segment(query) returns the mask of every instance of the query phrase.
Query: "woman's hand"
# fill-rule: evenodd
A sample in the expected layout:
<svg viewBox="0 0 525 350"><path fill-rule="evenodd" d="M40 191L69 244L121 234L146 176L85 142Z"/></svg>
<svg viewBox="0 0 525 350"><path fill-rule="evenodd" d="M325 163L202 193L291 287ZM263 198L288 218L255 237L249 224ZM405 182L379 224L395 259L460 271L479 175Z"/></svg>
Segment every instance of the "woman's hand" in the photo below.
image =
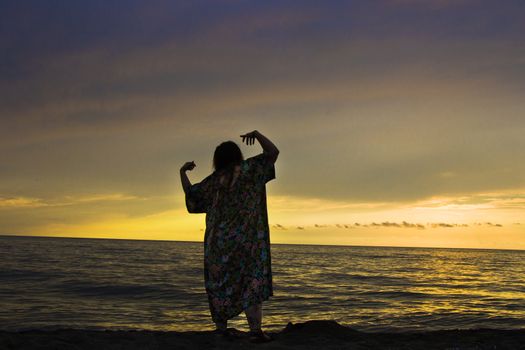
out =
<svg viewBox="0 0 525 350"><path fill-rule="evenodd" d="M253 145L259 134L257 130L254 130L254 131L247 133L243 135L239 135L242 137L242 142L244 142L248 145Z"/></svg>
<svg viewBox="0 0 525 350"><path fill-rule="evenodd" d="M190 171L194 169L196 165L193 160L192 162L187 162L182 166L180 170L181 172Z"/></svg>
<svg viewBox="0 0 525 350"><path fill-rule="evenodd" d="M275 145L266 137L256 130L253 131L240 136L242 137L242 141L249 145L253 145L256 139L258 141L263 149L263 151L268 158L271 163L275 163L279 154L279 151Z"/></svg>

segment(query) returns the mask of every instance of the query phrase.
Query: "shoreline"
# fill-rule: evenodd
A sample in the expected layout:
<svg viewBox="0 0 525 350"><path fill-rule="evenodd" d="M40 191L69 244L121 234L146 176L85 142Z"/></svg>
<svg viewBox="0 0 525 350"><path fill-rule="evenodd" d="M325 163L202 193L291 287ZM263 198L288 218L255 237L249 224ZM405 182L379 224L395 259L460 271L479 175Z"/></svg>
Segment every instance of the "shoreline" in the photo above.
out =
<svg viewBox="0 0 525 350"><path fill-rule="evenodd" d="M175 331L111 330L83 330L79 329L39 330L31 330L16 332L0 331L0 350L43 348L48 349L125 349L129 350L143 349L252 349L255 345L265 349L339 349L343 348L360 349L490 349L519 349L525 347L525 329L508 330L488 329L422 331L393 333L378 332L370 333L358 331L341 325L334 321L315 320L294 324L290 323L280 332L267 332L275 341L263 344L250 344L246 332L241 332L241 337L236 339L227 339L211 331L193 331L179 332Z"/></svg>

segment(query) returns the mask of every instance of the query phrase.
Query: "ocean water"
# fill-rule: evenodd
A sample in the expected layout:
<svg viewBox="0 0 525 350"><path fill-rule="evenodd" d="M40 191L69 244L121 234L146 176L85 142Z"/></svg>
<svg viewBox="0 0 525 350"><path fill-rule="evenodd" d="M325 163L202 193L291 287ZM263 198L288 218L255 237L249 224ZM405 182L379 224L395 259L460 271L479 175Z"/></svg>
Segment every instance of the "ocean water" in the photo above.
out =
<svg viewBox="0 0 525 350"><path fill-rule="evenodd" d="M286 245L274 244L272 248L274 296L264 304L264 328L271 331L280 330L289 322L301 322L311 319L332 319L359 330L370 331L393 331L478 328L512 329L525 327L525 251L328 246ZM0 330L72 328L95 329L213 330L203 283L203 248L202 243L151 241L19 237L0 236ZM230 321L232 327L248 329L243 314Z"/></svg>

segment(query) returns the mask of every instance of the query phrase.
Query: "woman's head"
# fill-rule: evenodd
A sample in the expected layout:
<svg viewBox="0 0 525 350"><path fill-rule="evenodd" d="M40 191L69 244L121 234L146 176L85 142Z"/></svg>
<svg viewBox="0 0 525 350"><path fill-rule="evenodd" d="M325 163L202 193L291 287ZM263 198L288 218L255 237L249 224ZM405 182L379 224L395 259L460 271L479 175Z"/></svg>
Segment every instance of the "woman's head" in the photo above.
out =
<svg viewBox="0 0 525 350"><path fill-rule="evenodd" d="M228 167L232 165L240 164L243 159L242 153L239 147L235 142L231 141L227 141L222 143L215 149L213 161L214 170L219 171Z"/></svg>

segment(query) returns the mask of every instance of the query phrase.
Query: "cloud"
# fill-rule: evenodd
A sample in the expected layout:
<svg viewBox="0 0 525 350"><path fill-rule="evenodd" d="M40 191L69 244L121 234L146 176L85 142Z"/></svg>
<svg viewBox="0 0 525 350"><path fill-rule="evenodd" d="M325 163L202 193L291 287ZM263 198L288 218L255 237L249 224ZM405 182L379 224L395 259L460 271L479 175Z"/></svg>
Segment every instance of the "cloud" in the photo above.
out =
<svg viewBox="0 0 525 350"><path fill-rule="evenodd" d="M452 223L429 223L427 225L433 228L453 228L460 227L465 228L470 226L468 224L460 223L462 224Z"/></svg>
<svg viewBox="0 0 525 350"><path fill-rule="evenodd" d="M456 224L440 223L432 223L428 225L433 228L450 228L457 227L457 225Z"/></svg>
<svg viewBox="0 0 525 350"><path fill-rule="evenodd" d="M384 227L405 228L410 228L425 229L425 225L419 224L411 223L404 221L400 223L392 222L390 222L386 221L388 222L377 223L373 222L368 226L377 227ZM364 225L360 225L358 226L362 226Z"/></svg>
<svg viewBox="0 0 525 350"><path fill-rule="evenodd" d="M411 229L425 230L427 227L435 229L438 228L469 228L471 225L464 223L456 223L436 222L424 224L418 223L413 223L405 221L397 222L385 221L383 222L372 222L367 224L355 222L354 224L342 224L338 223L332 224L314 224L310 226L306 225L294 226L293 228L300 230L315 229L324 229L328 228L339 229L377 228L388 228ZM502 227L504 225L490 222L481 223L473 223L472 226ZM292 227L287 227L280 224L274 224L272 227L279 230L286 230ZM521 225L518 223L514 223L514 225Z"/></svg>
<svg viewBox="0 0 525 350"><path fill-rule="evenodd" d="M44 206L49 205L38 198L16 197L0 197L0 209L7 208L9 209L14 208L35 208Z"/></svg>
<svg viewBox="0 0 525 350"><path fill-rule="evenodd" d="M420 224L409 223L405 221L402 222L403 227L409 228L413 228L424 229L425 227L424 225Z"/></svg>
<svg viewBox="0 0 525 350"><path fill-rule="evenodd" d="M442 197L436 196L426 199L418 201L412 205L416 208L420 209L442 211L468 211L491 210L516 210L525 209L525 189L517 188L519 189L509 189L505 191L495 192L465 194L451 197Z"/></svg>
<svg viewBox="0 0 525 350"><path fill-rule="evenodd" d="M502 224L487 222L477 222L472 225L479 226L496 227L503 227L503 225Z"/></svg>
<svg viewBox="0 0 525 350"><path fill-rule="evenodd" d="M328 228L347 229L351 229L367 227L375 227L404 228L408 228L425 229L425 225L415 223L411 223L404 221L400 223L386 221L381 223L361 224L363 223L345 224L336 223L334 224L314 224L310 226L306 225L296 226L295 228L300 230L309 229L323 229ZM278 229L286 229L288 228L280 224L276 224L271 227Z"/></svg>
<svg viewBox="0 0 525 350"><path fill-rule="evenodd" d="M373 202L351 201L318 197L282 195L271 195L269 200L271 208L283 212L292 212L296 211L305 212L319 212L330 211L353 210L380 210L398 205L400 203L381 201ZM276 167L280 166L278 163Z"/></svg>
<svg viewBox="0 0 525 350"><path fill-rule="evenodd" d="M119 201L129 201L141 199L146 199L130 195L119 193L111 193L107 194L94 194L82 196L72 196L68 195L57 198L45 199L40 198L18 197L0 197L0 209L29 208L52 207L70 206L91 203L97 203Z"/></svg>
<svg viewBox="0 0 525 350"><path fill-rule="evenodd" d="M83 196L66 196L65 199L71 201L62 203L69 203L73 204L95 202L118 201L125 201L143 199L133 195L124 194L120 193L111 193L107 194L95 194ZM60 204L63 205L65 204Z"/></svg>
<svg viewBox="0 0 525 350"><path fill-rule="evenodd" d="M210 41L229 41L242 42L246 40L261 40L264 35L276 33L286 33L292 31L300 32L301 29L307 28L311 25L319 22L324 19L319 7L311 8L307 6L296 6L290 7L285 5L278 9L271 6L265 6L262 8L256 5L243 13L236 12L218 20L206 29L206 39Z"/></svg>
<svg viewBox="0 0 525 350"><path fill-rule="evenodd" d="M298 230L317 229L324 229L328 228L341 229L374 228L389 228L412 229L424 230L427 227L435 229L438 228L469 228L471 225L464 223L455 223L437 222L424 224L416 223L412 223L405 221L397 222L385 221L383 222L372 222L368 224L360 223L357 222L352 225L336 223L334 224L314 224L310 226L306 225L294 226L294 228ZM472 226L483 226L499 228L504 226L502 224L487 222L483 223L477 222L479 223L473 223ZM280 224L275 224L271 227L278 230L286 230L293 227L284 226ZM515 223L512 225L520 225L520 223Z"/></svg>
<svg viewBox="0 0 525 350"><path fill-rule="evenodd" d="M501 224L496 224L498 223L495 224L490 222L486 222L485 225L491 227L503 227L503 225Z"/></svg>
<svg viewBox="0 0 525 350"><path fill-rule="evenodd" d="M426 7L443 9L449 7L459 7L462 5L468 4L473 2L473 0L383 0L384 5L397 6L412 6L416 5Z"/></svg>

